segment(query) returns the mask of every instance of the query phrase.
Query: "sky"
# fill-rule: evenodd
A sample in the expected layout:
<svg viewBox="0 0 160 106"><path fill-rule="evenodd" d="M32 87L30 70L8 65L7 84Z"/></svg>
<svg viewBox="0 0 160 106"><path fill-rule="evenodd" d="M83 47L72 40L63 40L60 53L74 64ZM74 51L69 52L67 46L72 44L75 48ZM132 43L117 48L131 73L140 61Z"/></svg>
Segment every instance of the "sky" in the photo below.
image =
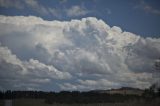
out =
<svg viewBox="0 0 160 106"><path fill-rule="evenodd" d="M154 65L156 61L159 61L160 55L160 4L159 0L0 0L0 90L40 90L49 91L72 90L80 90L107 89L125 87L132 87L144 89L147 88L154 83L159 83L160 73L155 69Z"/></svg>
<svg viewBox="0 0 160 106"><path fill-rule="evenodd" d="M160 1L158 0L123 0L119 1L115 0L0 0L0 14L10 16L22 16L20 15L27 16L31 16L29 15L40 17L44 19L45 20L59 20L64 21L62 20L80 19L86 17L95 17L99 19L101 19L111 26L118 26L122 28L125 31L133 32L133 33L146 37L152 36L153 37L159 37L160 29Z"/></svg>

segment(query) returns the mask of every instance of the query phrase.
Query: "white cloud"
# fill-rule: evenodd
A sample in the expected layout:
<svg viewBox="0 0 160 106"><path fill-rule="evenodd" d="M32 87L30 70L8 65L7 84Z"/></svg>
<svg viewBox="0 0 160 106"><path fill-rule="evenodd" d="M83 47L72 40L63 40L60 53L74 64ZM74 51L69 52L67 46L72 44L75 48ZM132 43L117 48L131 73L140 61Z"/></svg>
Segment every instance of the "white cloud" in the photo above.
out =
<svg viewBox="0 0 160 106"><path fill-rule="evenodd" d="M70 17L77 16L81 16L85 15L89 13L89 10L88 10L81 6L76 5L74 6L73 6L70 8L66 10L67 15Z"/></svg>
<svg viewBox="0 0 160 106"><path fill-rule="evenodd" d="M81 20L62 21L46 21L40 18L32 16L27 17L21 16L8 17L6 16L0 16L0 40L1 44L0 53L0 70L1 84L0 88L7 89L18 89L22 88L31 89L45 89L62 90L60 89L77 90L102 89L115 88L123 86L127 86L143 88L150 86L158 77L153 69L154 63L159 57L160 51L160 38L143 38L139 36L129 32L123 32L121 28L115 26L111 28L104 22L93 17L85 18ZM19 85L16 85L18 81ZM51 85L48 87L45 85Z"/></svg>

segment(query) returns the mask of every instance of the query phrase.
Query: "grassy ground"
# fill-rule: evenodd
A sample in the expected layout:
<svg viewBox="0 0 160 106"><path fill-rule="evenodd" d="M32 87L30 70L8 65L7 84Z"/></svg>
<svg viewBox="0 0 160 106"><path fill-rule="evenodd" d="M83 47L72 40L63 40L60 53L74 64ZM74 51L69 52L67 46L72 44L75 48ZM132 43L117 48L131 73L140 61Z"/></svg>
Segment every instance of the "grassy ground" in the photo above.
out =
<svg viewBox="0 0 160 106"><path fill-rule="evenodd" d="M0 106L4 106L4 101L2 100L0 100Z"/></svg>
<svg viewBox="0 0 160 106"><path fill-rule="evenodd" d="M16 99L14 100L13 101L13 106L49 106L51 105L45 104L43 99Z"/></svg>
<svg viewBox="0 0 160 106"><path fill-rule="evenodd" d="M132 101L125 103L106 103L90 104L57 104L59 103L52 104L48 104L44 103L44 100L42 99L15 99L17 100L13 100L13 106L160 106L160 99L155 100L151 102L147 102L147 103L142 101L138 102L136 101ZM0 104L0 106L3 106L3 104ZM0 103L3 103L2 100Z"/></svg>

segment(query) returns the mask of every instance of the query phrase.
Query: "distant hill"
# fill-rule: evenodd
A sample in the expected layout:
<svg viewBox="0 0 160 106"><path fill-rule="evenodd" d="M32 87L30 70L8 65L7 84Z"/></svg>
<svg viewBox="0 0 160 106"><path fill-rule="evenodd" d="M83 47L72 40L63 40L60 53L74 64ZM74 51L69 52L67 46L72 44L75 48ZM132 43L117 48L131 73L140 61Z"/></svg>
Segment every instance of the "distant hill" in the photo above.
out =
<svg viewBox="0 0 160 106"><path fill-rule="evenodd" d="M126 95L124 94L131 95L137 95L141 96L144 92L144 90L137 88L126 87L122 87L122 88L115 89L105 90L92 90L92 92L102 93L115 94L123 94Z"/></svg>

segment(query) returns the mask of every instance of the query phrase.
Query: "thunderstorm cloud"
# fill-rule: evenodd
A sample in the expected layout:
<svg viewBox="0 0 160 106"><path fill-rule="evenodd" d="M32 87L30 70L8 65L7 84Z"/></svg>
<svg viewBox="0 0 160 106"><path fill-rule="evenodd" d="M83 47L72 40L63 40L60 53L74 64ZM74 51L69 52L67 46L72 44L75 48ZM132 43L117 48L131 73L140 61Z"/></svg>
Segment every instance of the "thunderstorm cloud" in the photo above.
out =
<svg viewBox="0 0 160 106"><path fill-rule="evenodd" d="M2 16L1 14L0 19L0 86L0 90L5 90L9 89L16 90L22 89L27 90L80 90L101 89L116 88L124 86L143 88L149 87L159 77L155 75L157 73L154 69L154 63L160 56L160 38L144 38L138 35L134 34L130 32L125 32L120 28L116 26L111 27L102 20L92 17L84 18L80 20L62 21L47 21L35 16Z"/></svg>

